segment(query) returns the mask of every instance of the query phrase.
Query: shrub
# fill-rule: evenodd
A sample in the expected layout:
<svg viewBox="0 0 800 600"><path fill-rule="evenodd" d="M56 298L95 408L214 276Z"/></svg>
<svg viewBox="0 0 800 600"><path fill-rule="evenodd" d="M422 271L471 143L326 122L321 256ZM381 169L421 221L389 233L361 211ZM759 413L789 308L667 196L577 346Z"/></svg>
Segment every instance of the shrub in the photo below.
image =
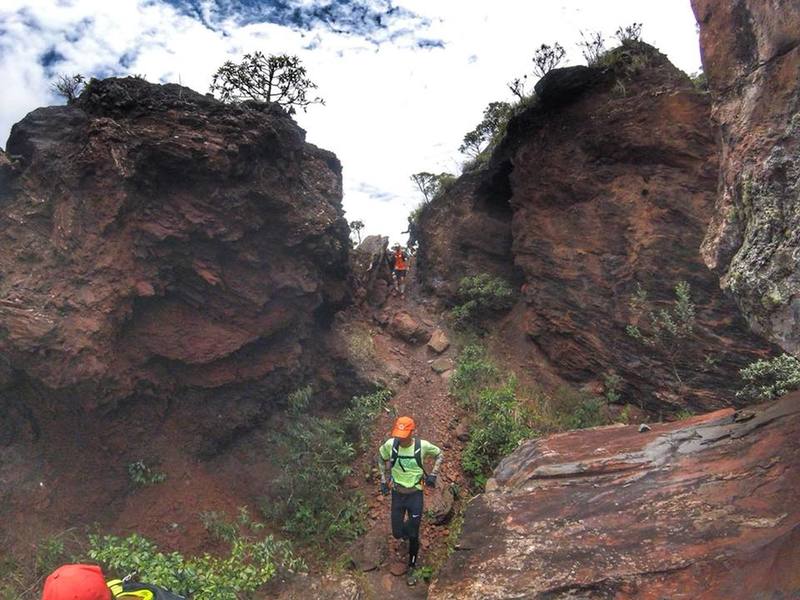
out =
<svg viewBox="0 0 800 600"><path fill-rule="evenodd" d="M615 33L615 36L619 41L623 45L641 41L642 23L637 23L635 22L629 25L618 27Z"/></svg>
<svg viewBox="0 0 800 600"><path fill-rule="evenodd" d="M583 56L586 61L588 66L595 66L599 64L602 56L606 52L604 36L598 31L587 33L580 31L581 40L578 44Z"/></svg>
<svg viewBox="0 0 800 600"><path fill-rule="evenodd" d="M620 392L623 382L622 378L611 370L604 375L604 394L606 401L610 404L617 403L621 397Z"/></svg>
<svg viewBox="0 0 800 600"><path fill-rule="evenodd" d="M785 353L779 356L769 359L757 360L739 371L740 377L744 383L743 387L736 394L737 399L765 401L779 397L793 390L800 388L800 360L793 356Z"/></svg>
<svg viewBox="0 0 800 600"><path fill-rule="evenodd" d="M50 85L54 93L66 99L68 104L73 104L86 85L86 79L83 75L77 74L72 75L60 74L55 81Z"/></svg>
<svg viewBox="0 0 800 600"><path fill-rule="evenodd" d="M462 350L457 359L454 373L449 384L449 392L459 400L466 409L471 410L475 404L482 389L499 381L500 376L497 368L487 357L485 349L478 345L468 345Z"/></svg>
<svg viewBox="0 0 800 600"><path fill-rule="evenodd" d="M485 273L470 277L465 277L460 281L458 296L460 302L451 311L450 315L457 328L465 328L478 325L484 316L510 308L514 301L513 292L509 284L504 279Z"/></svg>
<svg viewBox="0 0 800 600"><path fill-rule="evenodd" d="M537 76L542 77L555 68L563 61L566 53L564 48L557 41L551 46L543 43L536 51L533 58L534 66L533 70Z"/></svg>
<svg viewBox="0 0 800 600"><path fill-rule="evenodd" d="M458 151L476 159L488 145L493 145L501 138L513 110L512 105L506 102L490 102L485 109L482 121L471 131L464 135L462 144Z"/></svg>
<svg viewBox="0 0 800 600"><path fill-rule="evenodd" d="M339 421L307 413L312 390L308 386L290 395L288 415L291 419L282 432L276 433L273 442L284 466L274 482L275 495L262 503L262 510L267 517L281 521L282 530L299 541L320 546L323 550L336 541L353 539L365 531L365 505L360 494L346 494L342 492L342 482L351 474L357 448L365 445L372 421L379 411L384 409L391 392L382 389L367 395L354 397Z"/></svg>
<svg viewBox="0 0 800 600"><path fill-rule="evenodd" d="M128 464L127 469L130 480L137 485L142 487L161 483L166 480L166 474L155 470L146 464L144 460L138 460L138 461Z"/></svg>
<svg viewBox="0 0 800 600"><path fill-rule="evenodd" d="M381 389L371 394L353 397L349 407L345 410L343 418L346 433L349 439L354 440L357 446L363 449L367 442L374 419L379 412L386 409L388 400L392 397L392 391Z"/></svg>
<svg viewBox="0 0 800 600"><path fill-rule="evenodd" d="M469 439L462 455L462 465L466 473L472 476L478 485L484 485L492 470L503 457L513 451L520 441L533 435L533 430L529 424L533 416L517 398L515 378L511 377L501 387L484 389L479 395L475 417L472 422Z"/></svg>
<svg viewBox="0 0 800 600"><path fill-rule="evenodd" d="M605 412L602 399L565 385L558 388L552 398L552 414L551 418L557 430L569 430L593 427L604 425L609 422Z"/></svg>
<svg viewBox="0 0 800 600"><path fill-rule="evenodd" d="M102 564L107 571L120 577L135 572L140 579L197 600L228 600L232 598L250 598L252 594L272 578L278 565L294 571L304 567L303 562L295 558L287 542L274 540L271 535L259 541L243 536L236 536L231 543L230 556L218 557L207 554L196 557L185 558L178 552L166 553L160 552L155 544L137 534L125 537L90 535L88 557Z"/></svg>
<svg viewBox="0 0 800 600"><path fill-rule="evenodd" d="M674 286L675 299L668 307L657 309L649 303L647 292L639 285L630 302L631 310L635 319L646 324L646 328L642 328L637 324L629 324L625 331L634 339L662 354L671 370L676 384L676 390L679 394L683 389L683 382L678 369L678 358L685 353L688 340L692 337L696 320L695 313L695 306L691 298L691 290L689 284L683 281Z"/></svg>

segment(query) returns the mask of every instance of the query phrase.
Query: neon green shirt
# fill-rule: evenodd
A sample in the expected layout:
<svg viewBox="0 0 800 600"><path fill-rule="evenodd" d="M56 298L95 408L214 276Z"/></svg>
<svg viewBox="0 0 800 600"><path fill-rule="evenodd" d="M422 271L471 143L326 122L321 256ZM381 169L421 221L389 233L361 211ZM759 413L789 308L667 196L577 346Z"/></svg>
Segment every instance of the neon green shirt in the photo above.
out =
<svg viewBox="0 0 800 600"><path fill-rule="evenodd" d="M422 489L422 481L424 474L417 464L414 454L415 445L413 443L407 447L398 446L398 458L390 473L394 482L404 487ZM425 440L420 440L421 454L423 462L427 456L438 456L442 453L440 448ZM394 438L390 438L379 448L379 454L382 460L387 461L391 459Z"/></svg>

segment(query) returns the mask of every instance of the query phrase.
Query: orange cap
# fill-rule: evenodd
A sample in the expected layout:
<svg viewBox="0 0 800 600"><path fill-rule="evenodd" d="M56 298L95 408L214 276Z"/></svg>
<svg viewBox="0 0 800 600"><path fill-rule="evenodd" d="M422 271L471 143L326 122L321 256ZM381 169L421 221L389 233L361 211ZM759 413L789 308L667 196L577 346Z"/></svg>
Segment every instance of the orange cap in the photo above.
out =
<svg viewBox="0 0 800 600"><path fill-rule="evenodd" d="M60 567L47 577L43 591L42 600L111 600L111 592L107 585L101 569L97 565L77 564L68 564Z"/></svg>
<svg viewBox="0 0 800 600"><path fill-rule="evenodd" d="M415 422L411 417L403 416L396 419L391 435L393 437L405 439L411 436L415 428Z"/></svg>

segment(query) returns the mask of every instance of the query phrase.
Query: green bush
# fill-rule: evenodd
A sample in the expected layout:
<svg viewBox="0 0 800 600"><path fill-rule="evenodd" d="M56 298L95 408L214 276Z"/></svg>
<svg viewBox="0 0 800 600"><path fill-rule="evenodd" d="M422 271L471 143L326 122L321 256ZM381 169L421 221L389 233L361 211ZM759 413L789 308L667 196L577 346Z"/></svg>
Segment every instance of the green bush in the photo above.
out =
<svg viewBox="0 0 800 600"><path fill-rule="evenodd" d="M511 377L501 387L484 389L479 396L477 409L470 431L470 437L462 455L462 465L466 473L472 476L477 484L483 486L498 462L517 447L520 441L532 436L535 431L529 426L533 415L517 397L516 381Z"/></svg>
<svg viewBox="0 0 800 600"><path fill-rule="evenodd" d="M454 373L449 384L449 392L460 401L465 408L469 409L473 408L480 393L484 388L498 382L500 378L499 371L487 357L485 349L481 346L473 344L465 347L458 356Z"/></svg>
<svg viewBox="0 0 800 600"><path fill-rule="evenodd" d="M513 305L514 299L513 291L508 282L501 278L482 273L478 275L462 278L459 285L458 295L459 303L451 311L450 315L455 326L462 329L477 326L484 317L508 309Z"/></svg>
<svg viewBox="0 0 800 600"><path fill-rule="evenodd" d="M128 537L90 535L88 557L102 564L106 571L120 577L135 572L140 580L158 585L178 594L187 596L197 600L229 600L233 598L253 598L253 593L272 578L278 565L292 569L302 568L302 562L295 558L287 542L274 540L270 535L260 541L238 535L232 540L230 555L226 557L218 557L207 554L197 557L185 558L178 552L164 553L159 551L156 545L139 535L135 534Z"/></svg>
<svg viewBox="0 0 800 600"><path fill-rule="evenodd" d="M310 396L310 389L304 387L303 394L295 393L294 403L290 402L290 422L274 438L275 452L279 454L283 468L274 483L275 494L262 503L262 510L267 518L279 520L282 524L282 530L301 542L326 546L336 541L353 539L365 531L363 498L358 494L345 494L341 488L344 479L350 475L356 454L355 446L366 429L367 416L385 401L385 391L373 395L358 397L347 411L344 419L338 421L298 411L292 412L291 407L297 404ZM307 406L304 400L299 405Z"/></svg>
<svg viewBox="0 0 800 600"><path fill-rule="evenodd" d="M629 336L661 354L670 368L674 378L676 391L681 394L684 386L679 367L679 360L685 354L688 342L693 337L696 319L694 302L691 297L691 290L688 283L681 281L674 287L675 299L667 308L657 308L649 301L647 292L639 284L630 301L631 312L638 324L628 324L626 331Z"/></svg>
<svg viewBox="0 0 800 600"><path fill-rule="evenodd" d="M137 485L142 487L161 483L166 480L166 474L157 471L148 465L142 459L138 461L128 464L127 468L130 480Z"/></svg>
<svg viewBox="0 0 800 600"><path fill-rule="evenodd" d="M607 425L609 421L604 409L604 403L602 399L565 385L557 389L553 397L554 419L558 430L572 430Z"/></svg>
<svg viewBox="0 0 800 600"><path fill-rule="evenodd" d="M739 375L744 383L743 387L736 394L737 399L748 400L767 401L781 396L793 390L800 388L800 360L791 355L785 353L777 357L770 359L763 359L754 362L739 371Z"/></svg>
<svg viewBox="0 0 800 600"><path fill-rule="evenodd" d="M345 410L343 418L346 433L349 439L354 440L357 446L362 450L367 442L375 418L381 411L386 409L388 401L393 393L389 390L381 389L371 394L353 397L349 407Z"/></svg>

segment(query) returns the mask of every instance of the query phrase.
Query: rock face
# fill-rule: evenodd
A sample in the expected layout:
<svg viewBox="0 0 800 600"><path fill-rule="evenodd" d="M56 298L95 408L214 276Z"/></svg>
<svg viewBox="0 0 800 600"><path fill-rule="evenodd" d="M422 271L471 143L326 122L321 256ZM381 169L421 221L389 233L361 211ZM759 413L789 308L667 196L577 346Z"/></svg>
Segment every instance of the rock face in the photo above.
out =
<svg viewBox="0 0 800 600"><path fill-rule="evenodd" d="M428 286L449 302L461 275L488 272L518 284L525 307L511 312L512 325L503 330L522 331L547 364L537 366L573 383L596 385L607 371L615 371L625 382L623 398L652 407L687 404L696 407L717 407L731 398L736 371L770 346L751 334L733 302L720 292L716 276L705 267L698 251L713 211L718 166L706 95L695 90L688 78L649 45L631 43L614 51L610 67L602 70L582 67L551 71L536 87L540 100L521 110L509 123L506 136L481 169L467 173L441 197L422 210L421 224L420 270ZM640 284L661 308L674 299L673 287L680 281L688 281L698 310L696 334L679 357L677 369L686 388L679 394L663 353L653 352L626 334L625 325L637 321L629 302Z"/></svg>
<svg viewBox="0 0 800 600"><path fill-rule="evenodd" d="M703 245L703 256L707 264L720 275L722 287L732 293L752 327L795 355L800 355L800 5L796 2L762 2L755 0L691 0L700 28L703 64L714 100L714 119L719 127L722 161L717 206Z"/></svg>
<svg viewBox="0 0 800 600"><path fill-rule="evenodd" d="M677 423L654 425L650 433L638 433L635 426L619 426L572 432L527 442L501 463L495 473L494 490L479 496L467 507L461 541L428 595L432 600L533 598L540 599L595 598L676 598L739 599L800 597L800 507L795 499L800 480L800 393L757 409L751 418L738 422L730 408Z"/></svg>
<svg viewBox="0 0 800 600"><path fill-rule="evenodd" d="M157 86L134 78L94 81L73 106L36 109L12 129L5 157L0 157L3 182L0 265L0 349L16 376L11 384L37 388L38 394L70 408L113 404L130 397L189 399L199 411L187 426L202 422L204 409L216 415L219 406L242 399L258 407L277 390L283 390L309 366L314 346L307 344L338 306L347 300L349 232L341 209L341 170L336 156L304 142L304 133L280 108L263 105L230 106L176 85ZM225 423L218 423L203 435L223 437L240 425L233 409Z"/></svg>
<svg viewBox="0 0 800 600"><path fill-rule="evenodd" d="M388 237L376 235L366 237L352 253L353 271L357 296L366 301L369 305L377 307L382 306L388 297L393 283L391 270L387 259Z"/></svg>

